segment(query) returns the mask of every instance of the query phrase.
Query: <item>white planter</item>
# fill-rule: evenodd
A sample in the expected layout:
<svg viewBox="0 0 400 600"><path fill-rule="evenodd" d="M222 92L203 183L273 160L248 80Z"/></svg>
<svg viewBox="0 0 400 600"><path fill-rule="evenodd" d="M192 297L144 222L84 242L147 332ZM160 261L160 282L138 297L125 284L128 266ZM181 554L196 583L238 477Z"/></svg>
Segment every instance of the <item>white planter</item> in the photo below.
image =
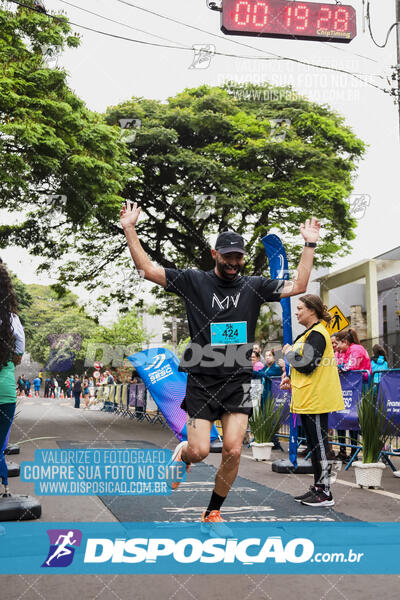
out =
<svg viewBox="0 0 400 600"><path fill-rule="evenodd" d="M383 471L386 467L384 463L380 462L376 463L364 463L360 461L353 462L353 465L355 470L356 482L359 486L364 487L380 487L383 473Z"/></svg>
<svg viewBox="0 0 400 600"><path fill-rule="evenodd" d="M271 442L262 443L252 442L251 444L253 456L253 459L258 460L256 461L269 460L271 457L271 451L274 444Z"/></svg>

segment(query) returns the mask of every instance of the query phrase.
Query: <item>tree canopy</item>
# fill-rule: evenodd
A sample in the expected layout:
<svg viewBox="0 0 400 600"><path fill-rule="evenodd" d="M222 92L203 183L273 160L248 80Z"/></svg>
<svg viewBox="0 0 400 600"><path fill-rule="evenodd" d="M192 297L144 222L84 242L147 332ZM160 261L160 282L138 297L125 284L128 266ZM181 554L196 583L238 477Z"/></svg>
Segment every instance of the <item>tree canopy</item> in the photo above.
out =
<svg viewBox="0 0 400 600"><path fill-rule="evenodd" d="M89 229L94 213L98 222L114 221L122 200L120 195L128 180L130 171L127 162L126 145L120 142L120 128L107 126L102 116L88 109L75 93L70 90L66 82L67 72L48 64L49 57L65 48L79 46L79 37L72 33L66 17L60 13L56 18L20 6L14 11L4 7L10 4L1 1L0 10L0 208L19 211L22 220L17 226L5 225L0 226L0 246L4 247L13 244L25 247L32 253L44 257L44 266L49 266L51 260L64 256L69 250L68 243L71 233L86 235L85 226ZM33 6L33 0L26 0L25 4Z"/></svg>
<svg viewBox="0 0 400 600"><path fill-rule="evenodd" d="M267 84L243 84L187 89L164 102L135 97L107 110L104 116L89 111L66 85L66 72L45 66L41 43L54 48L79 44L64 17L54 21L43 15L20 9L16 13L0 10L0 78L0 178L2 185L0 205L29 211L24 221L17 226L0 227L0 245L19 244L44 257L44 268L54 259L60 259L59 283L84 283L88 289L110 286L104 302L118 301L126 309L136 301L138 285L118 219L122 197L137 202L144 208L137 230L143 245L151 258L163 266L211 268L209 236L230 227L244 235L247 242L247 273L260 274L266 269L266 259L260 238L272 230L282 235L291 265L297 262L302 246L298 225L313 214L321 220L324 232L314 264L328 267L336 257L348 254L356 223L351 216L348 203L357 162L363 155L364 145L345 124L341 115L304 97ZM121 123L135 122L134 136L121 136ZM58 194L61 200L57 206L47 200L49 194ZM76 258L68 261L72 247Z"/></svg>

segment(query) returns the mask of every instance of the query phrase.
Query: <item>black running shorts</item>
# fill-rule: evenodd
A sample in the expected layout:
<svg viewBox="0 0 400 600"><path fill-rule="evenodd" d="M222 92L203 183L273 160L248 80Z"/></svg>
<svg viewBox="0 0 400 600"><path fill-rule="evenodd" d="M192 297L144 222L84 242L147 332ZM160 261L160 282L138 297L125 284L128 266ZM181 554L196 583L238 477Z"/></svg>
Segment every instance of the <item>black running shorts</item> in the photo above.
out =
<svg viewBox="0 0 400 600"><path fill-rule="evenodd" d="M191 418L195 418L204 419L212 422L220 418L223 413L242 413L251 416L252 412L252 404L250 395L251 373L245 373L227 375L223 377L203 374L193 374L189 373L185 397L180 407L186 411Z"/></svg>

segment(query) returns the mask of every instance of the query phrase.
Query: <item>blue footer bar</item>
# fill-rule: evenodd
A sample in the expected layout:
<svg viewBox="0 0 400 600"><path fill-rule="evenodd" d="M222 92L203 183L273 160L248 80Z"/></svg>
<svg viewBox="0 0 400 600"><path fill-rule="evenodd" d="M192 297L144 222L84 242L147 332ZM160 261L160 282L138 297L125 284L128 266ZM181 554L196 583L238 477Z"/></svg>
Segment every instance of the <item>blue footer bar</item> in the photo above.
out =
<svg viewBox="0 0 400 600"><path fill-rule="evenodd" d="M294 523L280 522L204 524L200 523L70 523L17 522L0 524L0 574L179 574L271 573L276 574L400 574L400 523Z"/></svg>

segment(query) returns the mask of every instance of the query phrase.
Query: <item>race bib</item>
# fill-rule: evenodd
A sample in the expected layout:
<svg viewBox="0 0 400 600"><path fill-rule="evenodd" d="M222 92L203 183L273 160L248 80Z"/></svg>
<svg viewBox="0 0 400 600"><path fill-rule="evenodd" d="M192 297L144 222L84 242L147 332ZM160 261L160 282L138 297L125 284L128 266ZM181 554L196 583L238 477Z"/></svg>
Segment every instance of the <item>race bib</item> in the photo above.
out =
<svg viewBox="0 0 400 600"><path fill-rule="evenodd" d="M241 322L211 323L211 345L245 344L247 343L247 324L246 320Z"/></svg>

